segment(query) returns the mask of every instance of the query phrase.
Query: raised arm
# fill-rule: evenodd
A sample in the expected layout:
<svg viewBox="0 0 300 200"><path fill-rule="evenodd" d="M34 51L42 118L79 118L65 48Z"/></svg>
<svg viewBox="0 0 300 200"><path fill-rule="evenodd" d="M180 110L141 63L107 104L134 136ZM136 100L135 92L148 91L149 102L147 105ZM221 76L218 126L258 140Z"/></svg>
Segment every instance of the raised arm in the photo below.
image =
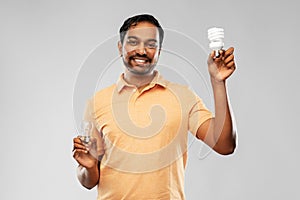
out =
<svg viewBox="0 0 300 200"><path fill-rule="evenodd" d="M202 140L217 152L221 154L225 155L233 153L236 146L236 137L232 119L229 105L227 96L226 85L226 80L234 71L236 67L234 60L234 56L233 54L234 50L233 46L225 51L222 50L220 53L220 57L214 59L215 53L213 52L210 54L207 62L210 75L213 92L214 96L215 110L215 117L204 122L198 129L197 133L197 137Z"/></svg>

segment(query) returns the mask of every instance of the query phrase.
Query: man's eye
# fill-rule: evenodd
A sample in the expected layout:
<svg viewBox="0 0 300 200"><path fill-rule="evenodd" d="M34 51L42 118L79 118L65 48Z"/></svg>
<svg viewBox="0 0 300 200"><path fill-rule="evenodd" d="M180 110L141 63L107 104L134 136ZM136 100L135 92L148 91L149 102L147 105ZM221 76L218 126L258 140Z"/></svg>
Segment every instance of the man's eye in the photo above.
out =
<svg viewBox="0 0 300 200"><path fill-rule="evenodd" d="M147 44L148 48L156 48L157 47L157 43L155 42L151 42Z"/></svg>
<svg viewBox="0 0 300 200"><path fill-rule="evenodd" d="M134 46L138 44L138 42L134 40L130 40L126 42L129 43L127 44Z"/></svg>

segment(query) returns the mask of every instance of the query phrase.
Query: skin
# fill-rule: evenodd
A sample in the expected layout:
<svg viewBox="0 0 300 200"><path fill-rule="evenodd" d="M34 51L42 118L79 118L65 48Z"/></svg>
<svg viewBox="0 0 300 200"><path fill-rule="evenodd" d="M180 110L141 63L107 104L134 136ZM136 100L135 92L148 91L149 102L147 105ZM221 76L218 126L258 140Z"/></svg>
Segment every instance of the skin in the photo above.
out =
<svg viewBox="0 0 300 200"><path fill-rule="evenodd" d="M129 83L135 86L140 89L144 86L150 83L155 75L153 72L156 64L157 64L160 53L160 49L158 45L159 41L159 33L157 27L147 22L140 22L135 26L130 28L124 38L124 43L118 42L118 47L120 56L121 56L126 69L124 73L124 79ZM130 44L129 40L133 38L137 39L140 43L134 45ZM157 46L154 48L147 48L147 44L154 44L154 40ZM144 60L146 63L139 63L134 60Z"/></svg>
<svg viewBox="0 0 300 200"><path fill-rule="evenodd" d="M82 185L88 189L91 189L98 184L100 175L100 170L99 168L101 160L101 156L97 158L95 155L99 154L99 152L97 153L96 154L97 148L96 138L91 138L91 140L88 144L84 144L80 139L81 138L77 137L73 139L74 150L73 148L73 157L78 163L79 164L77 168L77 175L78 179ZM103 139L100 143L100 151L100 155L103 155L105 151L105 147Z"/></svg>
<svg viewBox="0 0 300 200"><path fill-rule="evenodd" d="M228 101L226 87L226 82L227 78L231 76L234 71L235 71L236 67L234 60L234 49L235 48L231 47L226 50L220 50L220 57L216 58L214 51L210 54L207 61L211 82L212 87L214 95L215 109L215 117L206 121L198 128L196 136L203 141L213 149L220 154L225 155L232 154L236 146L235 139L235 130L233 130L232 121Z"/></svg>
<svg viewBox="0 0 300 200"><path fill-rule="evenodd" d="M215 58L215 54L213 51L208 57L207 63L212 87L214 95L215 107L215 117L204 122L198 129L196 136L198 139L202 140L219 154L226 155L233 153L236 146L235 141L235 132L233 129L231 116L227 98L226 81L232 74L235 70L236 66L234 60L234 48L231 47L226 50L221 50L219 58ZM125 80L130 84L134 85L140 90L152 81L154 75L154 69L160 55L159 38L159 33L157 27L147 22L139 22L136 26L132 26L126 33L123 44L118 43L118 47L120 55L126 68L124 74ZM97 147L96 140L92 138L88 144L84 144L78 137L73 139L74 148L73 151L73 157L78 163L77 175L79 180L84 187L91 189L99 183L100 172L99 168L101 160L92 155L96 152ZM100 143L100 154L104 155L105 149L103 139ZM138 42L132 43L131 39ZM157 46L153 45L156 40Z"/></svg>

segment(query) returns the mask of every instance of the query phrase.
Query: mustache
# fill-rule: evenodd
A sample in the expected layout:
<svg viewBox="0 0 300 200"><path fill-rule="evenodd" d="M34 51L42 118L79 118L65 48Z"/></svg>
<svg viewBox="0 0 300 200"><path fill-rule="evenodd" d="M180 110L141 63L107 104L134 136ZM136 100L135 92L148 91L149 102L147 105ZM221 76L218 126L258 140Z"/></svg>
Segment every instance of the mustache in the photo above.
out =
<svg viewBox="0 0 300 200"><path fill-rule="evenodd" d="M136 54L130 56L129 59L133 59L137 57L141 58L145 58L149 60L152 60L145 54L140 54L136 53Z"/></svg>

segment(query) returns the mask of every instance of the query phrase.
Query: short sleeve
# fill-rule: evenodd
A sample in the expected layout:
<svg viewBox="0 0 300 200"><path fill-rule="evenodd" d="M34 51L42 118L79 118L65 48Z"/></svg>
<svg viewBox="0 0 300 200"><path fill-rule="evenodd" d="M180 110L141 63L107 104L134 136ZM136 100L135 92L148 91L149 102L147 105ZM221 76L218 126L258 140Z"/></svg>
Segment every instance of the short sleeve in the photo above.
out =
<svg viewBox="0 0 300 200"><path fill-rule="evenodd" d="M189 113L189 121L188 123L189 127L189 131L194 135L196 135L198 129L202 124L203 123L209 119L213 118L213 115L211 111L207 109L201 98L199 98L196 94L194 100L195 101L192 105L192 106Z"/></svg>

